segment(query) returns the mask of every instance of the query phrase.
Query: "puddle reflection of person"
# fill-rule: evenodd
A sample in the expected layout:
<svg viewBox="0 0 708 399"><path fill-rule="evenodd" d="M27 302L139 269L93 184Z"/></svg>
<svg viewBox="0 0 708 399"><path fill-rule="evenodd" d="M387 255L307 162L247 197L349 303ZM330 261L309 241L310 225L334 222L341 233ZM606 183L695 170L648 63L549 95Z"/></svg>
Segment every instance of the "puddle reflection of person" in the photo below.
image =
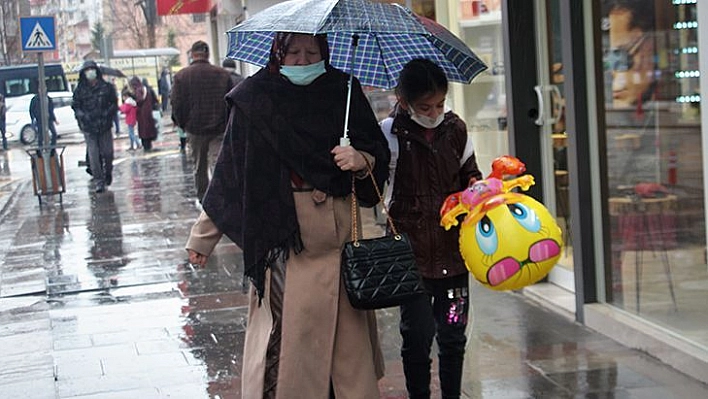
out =
<svg viewBox="0 0 708 399"><path fill-rule="evenodd" d="M612 74L612 91L613 105L617 107L638 105L650 99L656 86L655 73L655 46L653 34L654 28L654 8L653 1L637 0L604 0L603 5L609 28L609 50L607 50L605 61Z"/></svg>
<svg viewBox="0 0 708 399"><path fill-rule="evenodd" d="M8 153L9 152L5 151L0 156L0 181L5 180L9 180L11 175L10 168L10 163Z"/></svg>
<svg viewBox="0 0 708 399"><path fill-rule="evenodd" d="M108 267L124 266L126 262L124 258L122 231L122 224L119 212L115 203L115 198L113 192L106 192L105 196L97 197L91 197L91 213L87 225L87 229L89 233L89 241L91 245L89 250L90 256L87 263Z"/></svg>

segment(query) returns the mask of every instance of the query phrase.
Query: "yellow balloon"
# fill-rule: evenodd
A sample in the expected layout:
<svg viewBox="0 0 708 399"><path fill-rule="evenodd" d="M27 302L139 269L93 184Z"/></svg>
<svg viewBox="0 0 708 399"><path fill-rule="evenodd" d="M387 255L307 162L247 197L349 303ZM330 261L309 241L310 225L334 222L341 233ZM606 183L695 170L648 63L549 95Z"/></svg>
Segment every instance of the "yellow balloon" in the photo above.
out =
<svg viewBox="0 0 708 399"><path fill-rule="evenodd" d="M560 256L563 243L561 230L548 210L540 203L527 195L515 193L508 193L502 196L500 203L482 214L469 214L460 229L459 245L462 256L468 269L479 282L492 290L515 290L534 283L545 277L557 262Z"/></svg>
<svg viewBox="0 0 708 399"><path fill-rule="evenodd" d="M467 268L480 283L493 290L515 290L534 283L545 277L559 260L563 244L561 230L555 219L541 203L526 195L512 190L518 188L525 191L535 183L533 176L527 174L514 178L506 177L525 172L525 165L515 157L503 156L494 160L491 174L484 180L473 182L463 191L450 195L445 201L440 210L441 219L440 224L446 229L459 224L458 217L466 214L460 230L459 247Z"/></svg>

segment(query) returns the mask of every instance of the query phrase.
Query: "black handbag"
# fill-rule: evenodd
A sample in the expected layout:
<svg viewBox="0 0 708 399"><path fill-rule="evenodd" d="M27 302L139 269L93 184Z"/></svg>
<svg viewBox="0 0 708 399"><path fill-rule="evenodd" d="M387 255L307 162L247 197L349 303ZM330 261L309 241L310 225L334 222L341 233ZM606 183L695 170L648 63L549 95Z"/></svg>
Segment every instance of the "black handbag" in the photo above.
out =
<svg viewBox="0 0 708 399"><path fill-rule="evenodd" d="M358 208L354 180L352 176L352 203L351 207L352 221L352 241L345 243L341 256L341 268L345 287L350 302L355 309L377 309L401 305L415 296L424 293L422 281L415 261L415 257L409 239L406 234L397 231L387 210L370 168L367 162L369 176L383 205L392 235L368 239L359 239L357 230Z"/></svg>

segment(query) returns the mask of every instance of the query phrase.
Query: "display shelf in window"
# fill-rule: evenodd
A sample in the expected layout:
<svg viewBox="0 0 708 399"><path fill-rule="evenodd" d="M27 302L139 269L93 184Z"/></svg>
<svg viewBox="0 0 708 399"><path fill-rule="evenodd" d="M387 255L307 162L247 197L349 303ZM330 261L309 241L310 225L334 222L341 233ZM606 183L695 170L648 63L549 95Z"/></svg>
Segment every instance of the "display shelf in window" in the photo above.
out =
<svg viewBox="0 0 708 399"><path fill-rule="evenodd" d="M464 107L464 118L470 126L485 126L495 130L501 125L498 121L506 119L506 104L504 66L504 51L502 29L502 15L500 10L498 6L490 12L482 12L470 19L459 19L458 24L460 37L480 58L488 66L488 70L478 76L468 85L463 85ZM505 126L499 130L506 130Z"/></svg>
<svg viewBox="0 0 708 399"><path fill-rule="evenodd" d="M462 19L458 22L461 28L479 27L486 26L496 26L501 24L501 12L490 12L481 15L472 19Z"/></svg>

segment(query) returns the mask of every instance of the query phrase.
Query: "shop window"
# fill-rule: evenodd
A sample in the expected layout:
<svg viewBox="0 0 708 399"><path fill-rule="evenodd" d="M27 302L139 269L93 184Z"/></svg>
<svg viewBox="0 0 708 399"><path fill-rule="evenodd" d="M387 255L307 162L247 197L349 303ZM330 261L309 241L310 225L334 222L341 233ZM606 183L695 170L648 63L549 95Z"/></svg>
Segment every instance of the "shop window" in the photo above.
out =
<svg viewBox="0 0 708 399"><path fill-rule="evenodd" d="M705 334L706 302L708 295L708 268L706 264L705 179L702 148L703 127L700 120L699 59L698 17L695 0L658 1L652 0L616 1L604 0L601 20L604 79L604 109L607 173L605 177L609 190L608 207L612 237L608 237L612 254L612 265L607 268L608 300L612 304L708 345Z"/></svg>

